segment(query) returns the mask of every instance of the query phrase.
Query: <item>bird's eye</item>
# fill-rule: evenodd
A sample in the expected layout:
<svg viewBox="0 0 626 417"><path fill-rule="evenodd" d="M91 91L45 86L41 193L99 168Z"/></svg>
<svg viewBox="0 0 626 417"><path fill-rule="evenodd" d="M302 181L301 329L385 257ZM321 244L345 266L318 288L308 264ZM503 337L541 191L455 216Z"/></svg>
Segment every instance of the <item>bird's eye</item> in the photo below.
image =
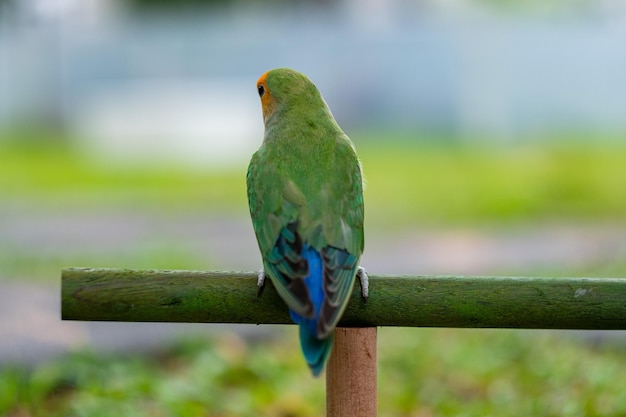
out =
<svg viewBox="0 0 626 417"><path fill-rule="evenodd" d="M263 85L259 85L258 88L258 92L260 97L264 97L263 96L265 92L265 89Z"/></svg>

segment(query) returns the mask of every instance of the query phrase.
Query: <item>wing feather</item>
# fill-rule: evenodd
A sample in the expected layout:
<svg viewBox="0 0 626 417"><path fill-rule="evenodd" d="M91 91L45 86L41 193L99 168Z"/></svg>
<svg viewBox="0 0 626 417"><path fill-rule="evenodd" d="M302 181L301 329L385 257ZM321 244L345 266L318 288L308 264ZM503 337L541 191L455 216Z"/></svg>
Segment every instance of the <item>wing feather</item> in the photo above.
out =
<svg viewBox="0 0 626 417"><path fill-rule="evenodd" d="M284 161L294 153L269 156L268 144L261 147L253 156L247 173L247 187L250 211L265 270L283 299L291 310L303 317L310 318L315 315L313 304L304 281L309 269L307 262L303 257L303 245L315 248L321 254L323 265L323 284L325 295L317 327L317 338L324 338L330 335L340 319L352 292L360 256L363 250L363 216L362 180L360 165L349 139L344 135L335 140L331 159L325 173L319 173L320 184L306 171L307 167L324 167L323 163L316 164L315 158L300 164L300 160ZM294 166L291 172L285 172L285 167ZM302 154L300 158L313 156Z"/></svg>

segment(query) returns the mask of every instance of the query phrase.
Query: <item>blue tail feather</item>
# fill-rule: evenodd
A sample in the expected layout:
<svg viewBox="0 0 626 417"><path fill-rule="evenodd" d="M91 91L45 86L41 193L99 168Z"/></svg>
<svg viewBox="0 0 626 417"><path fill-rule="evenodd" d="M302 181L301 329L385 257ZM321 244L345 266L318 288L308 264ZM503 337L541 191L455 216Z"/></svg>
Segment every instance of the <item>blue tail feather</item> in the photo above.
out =
<svg viewBox="0 0 626 417"><path fill-rule="evenodd" d="M321 255L313 248L305 244L302 250L302 257L307 260L308 266L308 275L303 279L308 290L314 309L314 316L311 318L305 318L290 310L290 314L293 321L299 325L299 330L301 347L306 360L314 376L318 376L324 368L326 362L332 348L333 339L332 335L324 339L317 338L317 326L322 306L324 302L325 294L323 287L323 268Z"/></svg>
<svg viewBox="0 0 626 417"><path fill-rule="evenodd" d="M333 336L332 334L328 337L324 339L319 339L308 332L305 327L300 326L299 332L302 351L309 367L315 377L319 376L324 367L332 349L333 341Z"/></svg>

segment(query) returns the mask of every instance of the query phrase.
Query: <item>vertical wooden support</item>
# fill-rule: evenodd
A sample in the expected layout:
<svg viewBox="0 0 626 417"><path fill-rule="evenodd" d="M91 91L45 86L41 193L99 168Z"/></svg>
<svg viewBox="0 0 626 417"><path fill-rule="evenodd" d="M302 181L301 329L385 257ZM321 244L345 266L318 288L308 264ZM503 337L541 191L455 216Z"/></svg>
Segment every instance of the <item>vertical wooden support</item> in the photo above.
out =
<svg viewBox="0 0 626 417"><path fill-rule="evenodd" d="M377 327L368 327L366 328L336 328L335 332L333 349L327 365L326 376L326 417L377 417Z"/></svg>

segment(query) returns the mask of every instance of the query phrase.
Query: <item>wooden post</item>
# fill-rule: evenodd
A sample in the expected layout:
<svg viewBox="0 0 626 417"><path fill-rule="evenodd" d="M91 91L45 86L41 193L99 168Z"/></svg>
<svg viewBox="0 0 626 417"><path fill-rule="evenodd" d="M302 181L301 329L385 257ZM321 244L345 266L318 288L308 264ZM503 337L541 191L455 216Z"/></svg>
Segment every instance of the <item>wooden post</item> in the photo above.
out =
<svg viewBox="0 0 626 417"><path fill-rule="evenodd" d="M337 328L335 332L333 349L327 365L326 376L326 417L377 417L377 327L364 327L362 328Z"/></svg>

